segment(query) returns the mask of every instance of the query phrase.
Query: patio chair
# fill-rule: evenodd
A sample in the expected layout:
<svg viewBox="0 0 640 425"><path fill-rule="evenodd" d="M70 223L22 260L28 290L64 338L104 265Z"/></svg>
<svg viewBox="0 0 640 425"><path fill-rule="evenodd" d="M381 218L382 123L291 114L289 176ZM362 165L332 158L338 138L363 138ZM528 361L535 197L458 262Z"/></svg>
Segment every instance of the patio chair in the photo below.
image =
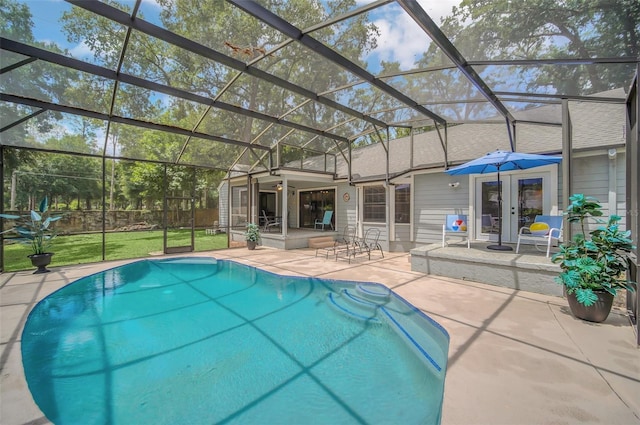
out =
<svg viewBox="0 0 640 425"><path fill-rule="evenodd" d="M262 209L263 223L263 230L266 231L270 231L271 226L272 227L279 227L282 225L277 217L271 217L267 216L266 211Z"/></svg>
<svg viewBox="0 0 640 425"><path fill-rule="evenodd" d="M498 221L497 217L494 217L490 214L482 214L481 221L482 230L480 230L484 233L498 233L499 228Z"/></svg>
<svg viewBox="0 0 640 425"><path fill-rule="evenodd" d="M314 228L317 229L317 226L320 225L322 226L322 230L324 231L326 225L330 226L332 230L334 230L333 225L331 221L333 215L333 211L325 211L324 215L322 220L315 219Z"/></svg>
<svg viewBox="0 0 640 425"><path fill-rule="evenodd" d="M467 215L453 214L454 215L448 214L450 215L446 215L446 219L442 229L442 247L448 246L447 239L447 235L455 235L463 238L463 242L466 238L467 248L470 248L470 240L468 232L467 221Z"/></svg>
<svg viewBox="0 0 640 425"><path fill-rule="evenodd" d="M557 241L562 238L563 228L563 216L537 215L535 218L533 223L528 227L522 227L519 232L516 250L517 254L519 251L521 240L533 241L537 250L543 251L539 245L543 242L546 247L546 257L550 257L550 250L553 240Z"/></svg>
<svg viewBox="0 0 640 425"><path fill-rule="evenodd" d="M214 221L213 223L213 227L211 228L207 228L205 229L205 233L208 235L216 235L223 232L219 227L219 221Z"/></svg>
<svg viewBox="0 0 640 425"><path fill-rule="evenodd" d="M384 254L381 245L379 244L380 232L379 228L368 228L364 236L361 240L357 240L351 249L346 251L346 255L350 263L352 255L355 259L356 254L357 255L366 253L370 261L371 257L371 252L376 250L380 250L382 258L384 258ZM336 255L336 261L338 256Z"/></svg>
<svg viewBox="0 0 640 425"><path fill-rule="evenodd" d="M348 225L344 227L343 233L341 237L335 240L333 246L329 247L324 247L316 248L316 258L319 252L323 252L325 255L327 259L329 254L336 255L341 251L349 251L349 249L354 249L356 242L356 227Z"/></svg>

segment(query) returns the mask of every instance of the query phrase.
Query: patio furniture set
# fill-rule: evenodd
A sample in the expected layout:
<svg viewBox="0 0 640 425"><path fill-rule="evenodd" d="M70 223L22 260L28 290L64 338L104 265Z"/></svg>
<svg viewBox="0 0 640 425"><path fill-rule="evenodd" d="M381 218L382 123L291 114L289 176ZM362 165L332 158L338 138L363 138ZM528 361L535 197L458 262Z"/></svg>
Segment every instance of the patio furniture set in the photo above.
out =
<svg viewBox="0 0 640 425"><path fill-rule="evenodd" d="M521 242L526 240L533 243L537 250L546 251L546 257L550 257L551 248L552 244L562 239L563 229L563 216L559 215L537 215L530 226L524 226L519 230L516 248L516 255L520 250ZM454 214L448 214L442 229L442 246L443 248L449 245L447 239L452 236L462 238L462 242L466 242L467 248L471 247L466 215ZM491 217L487 214L483 214L483 222L486 217Z"/></svg>
<svg viewBox="0 0 640 425"><path fill-rule="evenodd" d="M336 261L340 258L346 258L349 263L359 255L367 255L367 259L371 260L371 253L379 249L382 259L384 255L381 245L379 244L380 230L376 228L368 228L362 238L357 237L355 227L346 225L344 229L341 237L335 240L332 246L316 248L316 258L319 252L325 254L325 258L329 258L329 255L333 255Z"/></svg>

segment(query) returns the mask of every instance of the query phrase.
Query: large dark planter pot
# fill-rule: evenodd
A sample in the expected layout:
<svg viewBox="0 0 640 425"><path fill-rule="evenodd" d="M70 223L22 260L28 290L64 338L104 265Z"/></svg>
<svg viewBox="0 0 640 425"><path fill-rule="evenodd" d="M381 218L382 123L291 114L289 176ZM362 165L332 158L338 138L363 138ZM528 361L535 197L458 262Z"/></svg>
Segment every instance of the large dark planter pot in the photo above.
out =
<svg viewBox="0 0 640 425"><path fill-rule="evenodd" d="M255 241L247 241L247 248L250 250L254 250L256 248L257 242Z"/></svg>
<svg viewBox="0 0 640 425"><path fill-rule="evenodd" d="M593 291L598 297L596 303L590 306L585 306L577 301L575 293L570 294L566 294L569 306L572 313L577 318L592 322L600 323L606 320L611 310L614 298L613 295L606 291Z"/></svg>
<svg viewBox="0 0 640 425"><path fill-rule="evenodd" d="M47 273L51 271L45 267L51 263L51 257L55 254L51 253L44 253L42 254L33 254L28 256L31 260L33 266L38 267L38 269L32 274Z"/></svg>

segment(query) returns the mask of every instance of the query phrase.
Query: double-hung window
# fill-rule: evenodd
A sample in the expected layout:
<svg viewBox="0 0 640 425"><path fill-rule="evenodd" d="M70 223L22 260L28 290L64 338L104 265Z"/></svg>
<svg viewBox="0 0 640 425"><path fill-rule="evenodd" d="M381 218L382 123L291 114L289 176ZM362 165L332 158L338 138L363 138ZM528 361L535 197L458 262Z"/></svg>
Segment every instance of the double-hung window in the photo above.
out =
<svg viewBox="0 0 640 425"><path fill-rule="evenodd" d="M395 186L395 223L410 223L410 184L403 184Z"/></svg>
<svg viewBox="0 0 640 425"><path fill-rule="evenodd" d="M386 218L386 192L384 186L380 185L374 186L365 186L363 194L364 195L363 210L363 222L385 222Z"/></svg>

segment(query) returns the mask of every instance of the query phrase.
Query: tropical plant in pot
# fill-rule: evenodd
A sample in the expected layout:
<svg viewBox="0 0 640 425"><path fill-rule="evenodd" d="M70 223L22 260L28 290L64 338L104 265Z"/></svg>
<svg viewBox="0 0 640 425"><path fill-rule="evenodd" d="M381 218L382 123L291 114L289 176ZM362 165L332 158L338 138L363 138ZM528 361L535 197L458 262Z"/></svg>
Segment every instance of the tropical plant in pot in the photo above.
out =
<svg viewBox="0 0 640 425"><path fill-rule="evenodd" d="M561 244L560 251L551 258L554 263L559 263L562 271L556 278L556 282L563 285L571 311L578 318L594 322L601 322L606 320L612 307L613 300L618 290L623 289L633 292L634 286L626 279L627 263L627 254L634 249L630 231L622 231L619 227L620 216L611 215L606 223L589 232L589 238L585 231L585 221L591 217L598 223L604 223L599 217L603 215L602 208L597 199L581 194L574 194L569 198L570 202L566 214L570 223L579 223L581 232L576 234L570 242Z"/></svg>
<svg viewBox="0 0 640 425"><path fill-rule="evenodd" d="M52 223L61 219L63 215L54 215L50 214L49 209L48 198L44 197L40 203L37 210L31 210L29 214L23 215L0 214L1 218L15 221L14 227L3 232L3 233L13 232L17 234L21 241L31 246L32 254L28 256L31 260L33 265L39 268L33 273L45 273L50 271L45 267L50 264L53 253L49 251L52 241L57 236L51 225Z"/></svg>
<svg viewBox="0 0 640 425"><path fill-rule="evenodd" d="M260 234L259 225L252 223L247 224L247 229L245 233L245 238L247 242L247 246L249 250L254 250L260 238Z"/></svg>

